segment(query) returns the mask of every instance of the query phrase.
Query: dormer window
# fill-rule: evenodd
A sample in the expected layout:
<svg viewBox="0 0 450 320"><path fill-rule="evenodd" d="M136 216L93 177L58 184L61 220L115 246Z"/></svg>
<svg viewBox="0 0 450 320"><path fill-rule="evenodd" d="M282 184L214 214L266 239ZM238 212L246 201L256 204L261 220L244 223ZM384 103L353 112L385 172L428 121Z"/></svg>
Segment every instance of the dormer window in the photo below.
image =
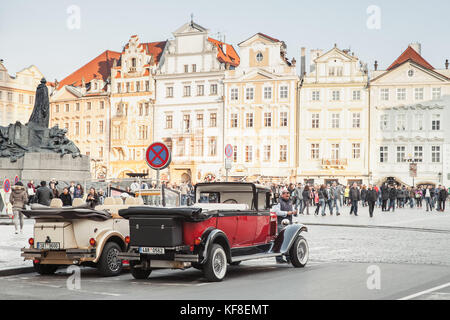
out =
<svg viewBox="0 0 450 320"><path fill-rule="evenodd" d="M256 56L256 60L259 62L261 62L263 59L263 54L260 52L258 52Z"/></svg>

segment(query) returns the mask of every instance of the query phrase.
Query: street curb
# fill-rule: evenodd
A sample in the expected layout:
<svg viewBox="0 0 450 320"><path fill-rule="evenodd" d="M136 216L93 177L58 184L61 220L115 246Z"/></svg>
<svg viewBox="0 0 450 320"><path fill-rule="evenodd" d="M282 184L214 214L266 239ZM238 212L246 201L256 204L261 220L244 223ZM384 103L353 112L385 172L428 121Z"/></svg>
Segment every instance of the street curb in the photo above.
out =
<svg viewBox="0 0 450 320"><path fill-rule="evenodd" d="M322 226L343 227L364 228L386 229L402 230L411 231L427 232L442 233L450 233L450 230L440 229L419 228L415 227L390 226L380 225L360 225L342 224L338 224L316 223L303 223L301 224L308 225Z"/></svg>
<svg viewBox="0 0 450 320"><path fill-rule="evenodd" d="M13 268L0 270L0 277L23 274L28 273L34 272L34 267L21 267L17 268Z"/></svg>

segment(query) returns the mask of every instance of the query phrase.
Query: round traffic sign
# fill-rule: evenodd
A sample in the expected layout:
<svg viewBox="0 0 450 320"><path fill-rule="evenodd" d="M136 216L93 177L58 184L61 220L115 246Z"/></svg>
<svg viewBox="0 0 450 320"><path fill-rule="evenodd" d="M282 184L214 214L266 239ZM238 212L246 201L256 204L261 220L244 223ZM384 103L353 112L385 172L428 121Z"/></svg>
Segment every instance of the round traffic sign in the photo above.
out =
<svg viewBox="0 0 450 320"><path fill-rule="evenodd" d="M16 185L19 180L19 178L16 174L14 181L14 182Z"/></svg>
<svg viewBox="0 0 450 320"><path fill-rule="evenodd" d="M233 154L233 148L231 144L227 144L225 148L225 153L226 157L231 158Z"/></svg>
<svg viewBox="0 0 450 320"><path fill-rule="evenodd" d="M145 154L145 158L147 163L152 169L159 170L166 168L170 164L171 160L171 155L169 150L167 146L163 143L159 142L155 142L148 147Z"/></svg>
<svg viewBox="0 0 450 320"><path fill-rule="evenodd" d="M9 179L5 179L4 184L4 190L6 193L10 191L11 185L10 181Z"/></svg>

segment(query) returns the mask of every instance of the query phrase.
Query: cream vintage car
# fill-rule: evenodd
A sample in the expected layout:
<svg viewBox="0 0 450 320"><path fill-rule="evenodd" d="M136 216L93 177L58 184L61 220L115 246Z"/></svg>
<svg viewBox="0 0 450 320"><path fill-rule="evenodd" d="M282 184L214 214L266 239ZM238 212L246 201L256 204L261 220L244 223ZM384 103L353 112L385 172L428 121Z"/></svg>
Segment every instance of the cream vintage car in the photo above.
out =
<svg viewBox="0 0 450 320"><path fill-rule="evenodd" d="M143 204L142 198L125 198L125 204L121 198L106 198L103 205L97 206L95 210L88 208L81 199L74 199L73 207L62 207L61 199L53 199L49 207L33 204L31 210L22 210L27 217L35 219L34 232L34 237L29 239L29 248L23 248L21 256L26 260L32 260L35 270L40 274L53 274L59 266L70 265L85 265L97 268L102 276L116 276L122 271L123 265L122 261L117 258L117 254L126 249L126 244L129 233L128 221L118 215L118 210L128 208L132 206L139 206Z"/></svg>

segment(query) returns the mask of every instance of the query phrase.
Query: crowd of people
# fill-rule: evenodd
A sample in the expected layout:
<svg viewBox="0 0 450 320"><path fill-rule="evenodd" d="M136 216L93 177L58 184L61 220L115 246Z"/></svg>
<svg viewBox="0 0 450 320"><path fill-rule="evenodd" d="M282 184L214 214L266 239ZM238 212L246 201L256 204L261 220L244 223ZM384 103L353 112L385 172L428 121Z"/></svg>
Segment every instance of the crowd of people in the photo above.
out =
<svg viewBox="0 0 450 320"><path fill-rule="evenodd" d="M439 185L435 187L430 185L426 186L409 187L398 185L389 185L385 183L380 186L369 184L368 186L355 183L346 186L333 182L332 184L312 185L299 183L295 184L281 185L271 184L273 204L278 203L283 190L287 190L290 196L290 200L294 206L298 214L309 214L309 210L311 206L315 206L314 214L326 215L327 207L330 215L333 215L333 210L339 216L343 207L350 207L350 214L358 215L358 205L369 208L369 216L373 217L374 208L379 207L384 212L407 207L419 209L425 207L427 212L434 210L443 212L450 190L443 185Z"/></svg>

